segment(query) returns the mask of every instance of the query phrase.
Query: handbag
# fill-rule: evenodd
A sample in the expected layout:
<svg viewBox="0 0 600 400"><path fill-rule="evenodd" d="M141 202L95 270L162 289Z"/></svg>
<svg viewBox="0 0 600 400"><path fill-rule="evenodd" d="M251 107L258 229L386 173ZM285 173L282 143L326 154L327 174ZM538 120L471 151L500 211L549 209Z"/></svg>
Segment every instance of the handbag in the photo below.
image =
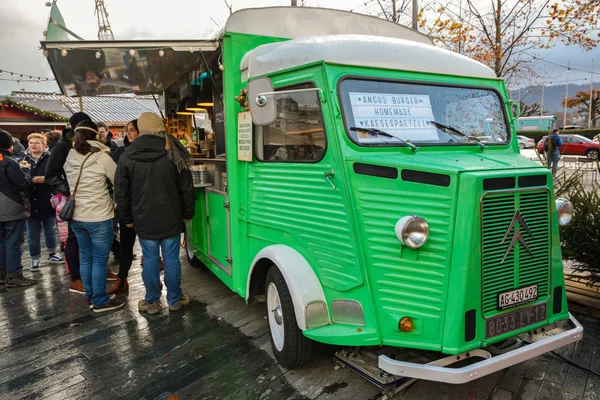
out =
<svg viewBox="0 0 600 400"><path fill-rule="evenodd" d="M66 200L60 212L59 217L64 221L71 221L73 217L75 209L75 197L79 183L81 178L82 172L84 165L89 158L93 153L90 152L83 161L80 167L79 175L75 186L73 192Z"/></svg>

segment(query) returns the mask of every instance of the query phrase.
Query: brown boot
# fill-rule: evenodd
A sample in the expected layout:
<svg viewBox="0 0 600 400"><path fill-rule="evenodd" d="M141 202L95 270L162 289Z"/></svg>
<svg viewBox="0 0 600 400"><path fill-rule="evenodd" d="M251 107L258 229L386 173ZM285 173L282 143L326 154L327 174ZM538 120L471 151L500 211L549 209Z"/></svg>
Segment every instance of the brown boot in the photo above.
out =
<svg viewBox="0 0 600 400"><path fill-rule="evenodd" d="M115 293L124 291L128 291L128 285L127 278L122 279L118 277L117 278L115 284L106 292L110 295Z"/></svg>

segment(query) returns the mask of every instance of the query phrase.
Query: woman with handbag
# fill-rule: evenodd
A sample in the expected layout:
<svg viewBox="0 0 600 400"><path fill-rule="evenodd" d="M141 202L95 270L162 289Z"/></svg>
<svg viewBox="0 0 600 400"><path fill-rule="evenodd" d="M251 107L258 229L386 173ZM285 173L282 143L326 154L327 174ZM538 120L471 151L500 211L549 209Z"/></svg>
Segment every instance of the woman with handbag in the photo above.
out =
<svg viewBox="0 0 600 400"><path fill-rule="evenodd" d="M113 183L116 169L116 164L108 154L110 149L98 141L98 127L91 121L81 121L75 129L75 139L64 166L71 193L61 212L61 218L69 220L78 241L80 249L80 271L88 302L94 313L100 313L115 310L124 306L123 302L109 298L105 286L109 254L112 244L113 233L114 203L109 193L106 181Z"/></svg>

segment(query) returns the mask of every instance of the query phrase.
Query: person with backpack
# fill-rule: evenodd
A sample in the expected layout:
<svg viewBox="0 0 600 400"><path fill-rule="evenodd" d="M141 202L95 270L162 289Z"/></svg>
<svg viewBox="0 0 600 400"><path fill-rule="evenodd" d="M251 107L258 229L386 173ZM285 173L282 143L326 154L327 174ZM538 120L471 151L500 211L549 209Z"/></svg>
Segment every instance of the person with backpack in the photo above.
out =
<svg viewBox="0 0 600 400"><path fill-rule="evenodd" d="M551 134L546 140L544 144L544 149L548 155L549 166L552 170L552 174L555 175L557 171L558 167L558 161L560 157L560 147L563 145L562 140L559 135L560 135L560 129L554 129Z"/></svg>

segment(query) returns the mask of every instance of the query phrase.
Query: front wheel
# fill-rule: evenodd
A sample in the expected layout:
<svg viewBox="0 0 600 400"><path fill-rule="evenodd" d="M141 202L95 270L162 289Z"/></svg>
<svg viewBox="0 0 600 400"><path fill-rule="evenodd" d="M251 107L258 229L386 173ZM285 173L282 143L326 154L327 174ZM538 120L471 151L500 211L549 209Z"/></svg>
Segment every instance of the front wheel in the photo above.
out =
<svg viewBox="0 0 600 400"><path fill-rule="evenodd" d="M195 256L191 247L191 242L186 231L184 234L184 238L186 254L187 259L190 265L197 268L202 267L202 262Z"/></svg>
<svg viewBox="0 0 600 400"><path fill-rule="evenodd" d="M310 360L312 348L312 342L302 334L302 332L298 326L296 320L294 308L290 292L283 276L276 266L271 266L267 273L265 287L267 308L271 342L273 352L280 365L287 369L294 369L302 366Z"/></svg>
<svg viewBox="0 0 600 400"><path fill-rule="evenodd" d="M590 149L592 150L588 150L586 153L587 158L590 159L596 160L598 159L599 151L595 149Z"/></svg>

